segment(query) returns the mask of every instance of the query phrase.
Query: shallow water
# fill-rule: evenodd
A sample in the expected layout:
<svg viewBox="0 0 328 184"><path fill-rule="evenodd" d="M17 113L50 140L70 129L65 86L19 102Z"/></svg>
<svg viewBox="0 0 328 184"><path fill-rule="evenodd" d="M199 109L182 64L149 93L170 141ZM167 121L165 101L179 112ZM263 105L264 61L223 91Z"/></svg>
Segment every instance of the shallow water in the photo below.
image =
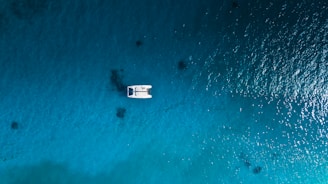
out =
<svg viewBox="0 0 328 184"><path fill-rule="evenodd" d="M223 2L209 1L136 1L50 1L11 0L2 2L0 9L0 97L0 120L2 124L0 131L0 183L215 183L324 183L328 175L327 155L328 133L326 124L328 99L327 71L328 31L327 3L323 1L278 1L274 2L262 1L227 1ZM149 100L128 99L120 87L133 84L151 84L153 98ZM118 108L125 109L123 115L117 116ZM12 122L17 122L17 128L11 128Z"/></svg>

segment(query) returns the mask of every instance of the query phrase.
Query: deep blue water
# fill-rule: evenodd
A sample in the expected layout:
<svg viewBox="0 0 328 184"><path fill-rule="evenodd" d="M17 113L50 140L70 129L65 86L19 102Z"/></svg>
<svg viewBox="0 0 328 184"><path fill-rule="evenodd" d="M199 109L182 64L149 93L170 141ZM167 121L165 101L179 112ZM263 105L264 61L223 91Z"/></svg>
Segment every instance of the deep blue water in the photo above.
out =
<svg viewBox="0 0 328 184"><path fill-rule="evenodd" d="M1 0L0 9L0 184L41 183L75 184L142 183L327 183L328 173L328 71L328 1L289 1L285 0L271 1L222 1L142 0L138 1L120 0L91 0L75 1L53 0ZM153 84L152 99L144 100L128 99L125 95L124 86L135 84ZM117 115L119 109L124 109L121 114Z"/></svg>

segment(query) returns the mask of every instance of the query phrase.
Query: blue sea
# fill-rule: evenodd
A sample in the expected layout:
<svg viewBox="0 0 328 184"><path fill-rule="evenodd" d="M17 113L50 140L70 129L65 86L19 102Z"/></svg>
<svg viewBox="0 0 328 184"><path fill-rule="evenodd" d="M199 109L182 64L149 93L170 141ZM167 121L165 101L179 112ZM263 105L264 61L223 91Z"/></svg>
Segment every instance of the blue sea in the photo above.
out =
<svg viewBox="0 0 328 184"><path fill-rule="evenodd" d="M0 184L176 184L328 184L328 2L323 0L252 0L79 0L0 0ZM126 97L126 85L152 85L152 99L132 99Z"/></svg>

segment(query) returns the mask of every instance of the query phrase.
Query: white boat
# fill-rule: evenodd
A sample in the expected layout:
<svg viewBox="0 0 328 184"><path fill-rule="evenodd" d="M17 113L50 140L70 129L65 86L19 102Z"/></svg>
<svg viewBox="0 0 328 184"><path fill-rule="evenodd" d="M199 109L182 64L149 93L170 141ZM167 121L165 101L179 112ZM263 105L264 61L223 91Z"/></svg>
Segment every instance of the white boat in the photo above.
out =
<svg viewBox="0 0 328 184"><path fill-rule="evenodd" d="M151 91L152 86L150 85L132 85L127 87L127 97L132 98L136 98L145 99L152 98Z"/></svg>

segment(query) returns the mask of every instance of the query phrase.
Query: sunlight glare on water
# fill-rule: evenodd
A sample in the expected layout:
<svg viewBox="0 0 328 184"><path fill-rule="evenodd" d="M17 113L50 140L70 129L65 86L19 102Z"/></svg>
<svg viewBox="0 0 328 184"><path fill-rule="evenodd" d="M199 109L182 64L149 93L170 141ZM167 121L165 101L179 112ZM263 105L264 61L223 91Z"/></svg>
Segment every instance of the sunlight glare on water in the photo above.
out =
<svg viewBox="0 0 328 184"><path fill-rule="evenodd" d="M294 7L283 3L278 16L254 16L251 22L244 25L245 29L240 26L231 34L242 35L237 37L239 44L235 45L226 44L232 42L229 37L223 39L216 49L208 56L203 67L202 74L208 76L206 90L211 91L214 96L224 90L233 96L252 99L254 106L259 108L254 121L258 123L265 123L266 125L255 125L260 127L254 131L254 128L245 127L241 135L241 140L256 149L259 154L266 155L269 150L277 150L271 154L274 167L270 167L273 173L278 168L288 167L289 163L293 163L286 175L293 173L296 177L303 178L305 173L316 173L318 177L327 171L328 133L327 129L328 103L328 31L328 20L324 17L328 13L324 6L317 12L306 8L307 4L299 3ZM255 25L263 20L264 24L262 28ZM291 18L290 22L284 21L284 17ZM305 171L299 171L296 167L303 167ZM285 158L283 162L279 161L278 157ZM292 12L297 12L299 16L293 16ZM311 7L320 5L310 4ZM255 137L255 144L251 139Z"/></svg>

